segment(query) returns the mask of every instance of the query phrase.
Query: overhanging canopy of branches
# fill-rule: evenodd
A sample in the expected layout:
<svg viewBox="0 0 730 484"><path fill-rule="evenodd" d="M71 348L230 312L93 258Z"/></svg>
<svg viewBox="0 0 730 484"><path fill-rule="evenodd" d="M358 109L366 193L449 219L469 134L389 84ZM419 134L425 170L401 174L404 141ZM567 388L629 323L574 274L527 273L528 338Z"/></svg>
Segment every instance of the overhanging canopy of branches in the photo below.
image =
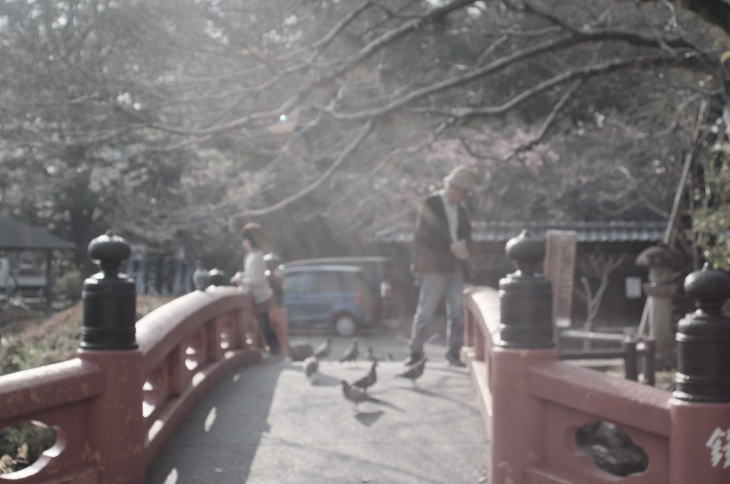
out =
<svg viewBox="0 0 730 484"><path fill-rule="evenodd" d="M161 240L183 232L208 231L239 217L266 217L283 213L331 218L344 230L369 231L411 218L412 205L456 163L472 164L482 173L484 184L471 203L483 216L493 218L666 218L684 152L696 139L699 104L719 98L718 59L727 44L727 26L684 2L465 0L250 0L155 0L124 3L107 0L38 1L0 1L0 73L7 88L0 95L0 134L2 138L3 202L34 216L80 226L113 220L128 231ZM725 9L724 0L703 3ZM714 122L711 108L702 123ZM53 189L19 188L29 184Z"/></svg>

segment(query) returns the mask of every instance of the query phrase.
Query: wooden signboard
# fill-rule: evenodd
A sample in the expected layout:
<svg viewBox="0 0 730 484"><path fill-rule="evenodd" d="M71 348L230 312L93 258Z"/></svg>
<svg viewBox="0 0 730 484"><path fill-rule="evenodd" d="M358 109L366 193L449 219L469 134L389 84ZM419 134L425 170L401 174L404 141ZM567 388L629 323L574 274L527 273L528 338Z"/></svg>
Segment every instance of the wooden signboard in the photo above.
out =
<svg viewBox="0 0 730 484"><path fill-rule="evenodd" d="M546 255L544 263L544 270L546 277L552 282L553 298L553 318L557 327L570 327L571 319L576 249L576 231L548 230L546 234Z"/></svg>

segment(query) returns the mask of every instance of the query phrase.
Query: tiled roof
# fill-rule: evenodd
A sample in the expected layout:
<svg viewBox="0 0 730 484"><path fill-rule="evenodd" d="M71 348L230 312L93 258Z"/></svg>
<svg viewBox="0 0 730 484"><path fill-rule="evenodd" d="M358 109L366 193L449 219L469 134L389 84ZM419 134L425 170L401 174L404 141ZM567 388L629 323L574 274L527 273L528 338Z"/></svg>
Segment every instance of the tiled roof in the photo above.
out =
<svg viewBox="0 0 730 484"><path fill-rule="evenodd" d="M658 242L663 238L666 222L635 222L623 221L601 222L579 222L569 221L547 222L482 222L478 221L473 223L473 240L485 242L505 242L516 236L524 229L529 229L536 237L543 237L546 229L576 231L577 242ZM382 242L411 242L413 226L403 224L377 232L374 240Z"/></svg>
<svg viewBox="0 0 730 484"><path fill-rule="evenodd" d="M0 249L74 249L74 244L64 240L50 233L44 229L26 224L10 218L0 217Z"/></svg>

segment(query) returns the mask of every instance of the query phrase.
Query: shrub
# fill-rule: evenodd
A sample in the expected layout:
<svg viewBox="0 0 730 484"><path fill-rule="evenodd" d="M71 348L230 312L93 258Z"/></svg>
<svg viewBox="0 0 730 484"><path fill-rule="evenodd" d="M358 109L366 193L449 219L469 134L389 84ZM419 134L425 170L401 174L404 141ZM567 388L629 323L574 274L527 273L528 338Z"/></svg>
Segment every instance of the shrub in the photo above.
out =
<svg viewBox="0 0 730 484"><path fill-rule="evenodd" d="M58 278L55 282L53 291L55 297L71 302L77 302L81 297L83 279L80 272L76 269L71 269Z"/></svg>
<svg viewBox="0 0 730 484"><path fill-rule="evenodd" d="M0 430L0 454L6 464L0 473L16 471L28 466L37 460L44 451L52 446L56 440L56 432L51 428L40 422L23 422Z"/></svg>

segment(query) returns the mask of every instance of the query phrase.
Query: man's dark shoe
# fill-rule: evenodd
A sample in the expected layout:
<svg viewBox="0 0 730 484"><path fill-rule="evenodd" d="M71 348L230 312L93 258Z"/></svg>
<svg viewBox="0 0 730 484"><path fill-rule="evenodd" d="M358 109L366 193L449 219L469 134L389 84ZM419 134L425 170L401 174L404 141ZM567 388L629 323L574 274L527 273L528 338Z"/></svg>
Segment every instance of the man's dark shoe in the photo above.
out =
<svg viewBox="0 0 730 484"><path fill-rule="evenodd" d="M424 355L423 353L411 353L409 357L403 363L407 366L412 366L419 362L423 359Z"/></svg>
<svg viewBox="0 0 730 484"><path fill-rule="evenodd" d="M465 367L466 365L457 357L450 354L446 354L445 356L447 361L450 366L461 367Z"/></svg>

